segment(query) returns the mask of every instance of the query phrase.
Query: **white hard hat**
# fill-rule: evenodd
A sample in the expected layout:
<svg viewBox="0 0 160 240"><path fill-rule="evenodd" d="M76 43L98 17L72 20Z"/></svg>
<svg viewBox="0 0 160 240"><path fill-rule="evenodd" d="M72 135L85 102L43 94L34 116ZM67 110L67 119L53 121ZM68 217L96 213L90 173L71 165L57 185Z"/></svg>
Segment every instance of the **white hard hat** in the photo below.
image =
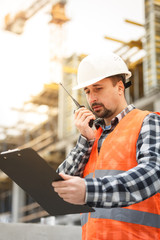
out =
<svg viewBox="0 0 160 240"><path fill-rule="evenodd" d="M80 63L78 68L77 79L78 85L73 88L74 90L77 89L83 88L87 86L91 85L107 77L109 77L120 74L124 74L125 75L125 79L127 79L131 77L131 73L128 69L127 66L120 56L114 53L110 52L110 53L103 54L97 55L98 54L93 55L89 55L83 59Z"/></svg>

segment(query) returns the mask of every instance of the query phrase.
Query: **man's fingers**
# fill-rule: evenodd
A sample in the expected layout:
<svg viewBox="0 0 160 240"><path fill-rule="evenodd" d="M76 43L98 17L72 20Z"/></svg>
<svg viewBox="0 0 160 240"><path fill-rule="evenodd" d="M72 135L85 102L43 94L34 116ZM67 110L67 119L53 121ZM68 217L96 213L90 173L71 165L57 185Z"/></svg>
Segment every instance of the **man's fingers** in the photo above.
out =
<svg viewBox="0 0 160 240"><path fill-rule="evenodd" d="M59 188L59 189L54 188L54 191L58 193L59 197L63 199L64 201L74 204L81 204L83 203L79 203L79 197L78 200L75 198L75 194L74 194L67 191L66 193L66 190L62 189Z"/></svg>
<svg viewBox="0 0 160 240"><path fill-rule="evenodd" d="M75 118L82 118L82 116L86 116L91 115L94 119L95 117L91 111L85 108L79 108L79 109L75 111Z"/></svg>
<svg viewBox="0 0 160 240"><path fill-rule="evenodd" d="M91 119L94 119L95 121L95 117L92 112L87 109L82 109L84 110L79 110L75 115L75 123L78 129L79 128L83 126L87 126L85 125L88 124Z"/></svg>
<svg viewBox="0 0 160 240"><path fill-rule="evenodd" d="M66 189L62 188L54 188L54 191L58 193L59 195L63 195L66 194Z"/></svg>
<svg viewBox="0 0 160 240"><path fill-rule="evenodd" d="M65 200L67 197L67 193L62 191L62 193L59 189L58 192L56 188L54 188L54 191L58 193L59 197L60 197Z"/></svg>
<svg viewBox="0 0 160 240"><path fill-rule="evenodd" d="M73 189L63 188L65 187L60 187L56 188L55 186L54 191L58 193L58 195L66 201L66 199L68 199L73 198L74 194L72 190Z"/></svg>
<svg viewBox="0 0 160 240"><path fill-rule="evenodd" d="M59 175L66 181L61 180L63 181L56 181L52 182L52 185L53 187L62 188L67 186L66 180L69 180L74 177L63 173L59 173Z"/></svg>
<svg viewBox="0 0 160 240"><path fill-rule="evenodd" d="M60 176L65 180L61 181L53 182L52 185L54 187L54 191L58 193L58 195L66 201L75 204L84 204L85 202L85 196L86 190L85 183L84 179L81 178L76 176L71 176L61 173Z"/></svg>
<svg viewBox="0 0 160 240"><path fill-rule="evenodd" d="M55 188L64 188L66 186L65 181L54 181L53 183L52 181L52 186Z"/></svg>
<svg viewBox="0 0 160 240"><path fill-rule="evenodd" d="M77 128L82 136L89 140L93 140L95 137L94 131L89 125L90 120L95 120L96 118L94 114L89 110L88 109L83 107L84 108L79 108L75 113L75 118L74 120L76 128Z"/></svg>

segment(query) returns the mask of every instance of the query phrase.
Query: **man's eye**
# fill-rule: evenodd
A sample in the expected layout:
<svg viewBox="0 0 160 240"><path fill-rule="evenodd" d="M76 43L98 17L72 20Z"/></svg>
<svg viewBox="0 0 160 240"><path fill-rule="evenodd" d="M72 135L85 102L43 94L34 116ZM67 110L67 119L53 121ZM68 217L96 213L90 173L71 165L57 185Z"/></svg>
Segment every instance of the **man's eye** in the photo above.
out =
<svg viewBox="0 0 160 240"><path fill-rule="evenodd" d="M101 90L103 88L96 88L97 91Z"/></svg>

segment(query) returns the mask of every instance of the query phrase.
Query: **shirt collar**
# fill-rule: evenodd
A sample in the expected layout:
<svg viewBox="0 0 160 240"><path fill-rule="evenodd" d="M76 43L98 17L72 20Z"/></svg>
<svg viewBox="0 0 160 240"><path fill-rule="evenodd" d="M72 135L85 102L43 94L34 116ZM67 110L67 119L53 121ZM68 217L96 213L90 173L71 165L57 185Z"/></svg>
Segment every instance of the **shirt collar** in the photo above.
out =
<svg viewBox="0 0 160 240"><path fill-rule="evenodd" d="M129 105L121 112L115 117L111 120L111 127L117 125L121 119L131 111L136 108L135 107L133 104L131 104ZM95 120L95 126L97 130L100 126L101 127L104 129L105 127L105 123L103 118L99 118Z"/></svg>

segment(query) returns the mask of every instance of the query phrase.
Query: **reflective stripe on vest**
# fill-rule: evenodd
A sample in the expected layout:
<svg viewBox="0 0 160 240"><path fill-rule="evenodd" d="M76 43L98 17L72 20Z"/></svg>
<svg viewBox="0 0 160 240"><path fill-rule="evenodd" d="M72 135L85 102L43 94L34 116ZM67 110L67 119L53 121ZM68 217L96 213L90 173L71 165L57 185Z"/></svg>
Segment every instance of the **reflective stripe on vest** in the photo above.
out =
<svg viewBox="0 0 160 240"><path fill-rule="evenodd" d="M132 210L131 209L119 208L106 209L102 208L95 208L96 211L91 213L90 217L92 218L103 219L109 219L126 222L127 223L133 223L142 225L156 228L160 228L160 215L144 212ZM81 220L82 226L86 224L88 220L88 215L90 214L82 214Z"/></svg>
<svg viewBox="0 0 160 240"><path fill-rule="evenodd" d="M92 213L91 213L90 217L92 218L96 218L109 219L121 221L130 223L134 223L157 228L160 228L160 215L155 214L151 213L138 211L130 209L122 208L113 208L109 209L101 208L95 208L96 211ZM100 177L112 175L113 176L121 173L125 171L115 170L96 170L95 173L95 177ZM83 213L81 219L82 226L87 223L88 219L88 213ZM93 173L91 173L84 178L91 178L93 175Z"/></svg>
<svg viewBox="0 0 160 240"><path fill-rule="evenodd" d="M130 240L141 240L139 239L148 240L160 240L160 194L156 194L140 203L134 204L128 207L122 208L95 208L96 212L86 214L82 214L82 239L88 240L97 239L110 240L114 239L119 240L129 239ZM98 140L102 132L102 128L99 128L96 134L96 139L88 162L84 170L84 177L101 177L111 175L116 175L137 166L136 155L136 144L143 121L145 117L150 112L134 109L123 118L116 127L106 138L103 143L99 155L97 150Z"/></svg>

